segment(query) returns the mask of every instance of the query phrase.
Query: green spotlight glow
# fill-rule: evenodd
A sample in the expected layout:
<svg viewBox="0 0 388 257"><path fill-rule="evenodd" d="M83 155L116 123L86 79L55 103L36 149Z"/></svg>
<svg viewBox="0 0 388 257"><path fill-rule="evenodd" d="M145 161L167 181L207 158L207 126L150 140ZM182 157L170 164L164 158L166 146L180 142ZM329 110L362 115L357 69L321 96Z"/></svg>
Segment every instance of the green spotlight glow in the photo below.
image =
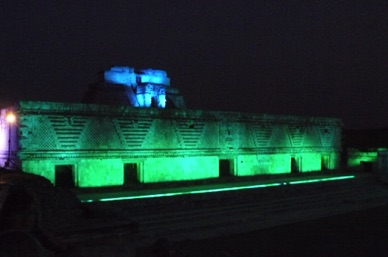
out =
<svg viewBox="0 0 388 257"><path fill-rule="evenodd" d="M362 162L370 162L375 163L377 160L378 156L378 152L376 151L351 151L348 155L348 161L347 159L348 167L358 167L360 166Z"/></svg>
<svg viewBox="0 0 388 257"><path fill-rule="evenodd" d="M300 180L296 181L286 182L272 183L255 185L243 186L238 186L221 188L209 189L198 190L175 192L144 195L114 197L95 199L81 200L81 202L87 203L100 201L101 202L109 201L128 200L163 197L176 196L180 195L197 194L210 193L231 191L240 190L255 189L259 188L272 187L286 185L292 185L309 183L313 183L331 181L337 180L352 179L356 177L353 174L348 176L344 176L324 178Z"/></svg>

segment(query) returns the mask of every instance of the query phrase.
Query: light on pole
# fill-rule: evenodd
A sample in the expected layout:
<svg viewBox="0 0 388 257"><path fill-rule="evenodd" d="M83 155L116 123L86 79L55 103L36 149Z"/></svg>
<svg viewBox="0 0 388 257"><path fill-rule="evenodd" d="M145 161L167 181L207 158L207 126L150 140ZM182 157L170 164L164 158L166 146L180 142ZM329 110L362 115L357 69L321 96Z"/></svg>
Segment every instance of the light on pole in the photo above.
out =
<svg viewBox="0 0 388 257"><path fill-rule="evenodd" d="M5 167L10 167L11 162L12 164L11 157L11 128L14 123L15 123L16 119L16 117L14 113L12 112L8 112L6 115L6 122L7 120L9 130L8 131L8 154L7 161L5 163Z"/></svg>

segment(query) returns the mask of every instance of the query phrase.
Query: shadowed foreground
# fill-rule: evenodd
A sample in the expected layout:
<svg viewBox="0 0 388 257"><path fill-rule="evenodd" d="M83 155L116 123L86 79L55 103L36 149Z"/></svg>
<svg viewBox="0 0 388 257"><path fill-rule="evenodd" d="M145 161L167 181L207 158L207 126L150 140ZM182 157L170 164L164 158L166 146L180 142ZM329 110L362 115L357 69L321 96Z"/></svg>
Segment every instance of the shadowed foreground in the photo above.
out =
<svg viewBox="0 0 388 257"><path fill-rule="evenodd" d="M206 240L178 242L172 246L178 252L182 252L189 256L199 256L203 257L212 256L254 257L261 256L378 256L388 256L388 206L354 212L348 214L330 217L262 230L255 232ZM137 250L137 257L149 256L153 256L150 247Z"/></svg>

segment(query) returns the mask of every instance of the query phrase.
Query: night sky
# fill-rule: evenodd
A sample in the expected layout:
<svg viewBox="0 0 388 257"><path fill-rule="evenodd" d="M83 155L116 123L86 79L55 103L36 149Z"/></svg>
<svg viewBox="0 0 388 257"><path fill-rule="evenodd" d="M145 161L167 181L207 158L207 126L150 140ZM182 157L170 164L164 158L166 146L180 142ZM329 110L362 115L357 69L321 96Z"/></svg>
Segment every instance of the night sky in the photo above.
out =
<svg viewBox="0 0 388 257"><path fill-rule="evenodd" d="M0 105L3 107L17 100L30 100L79 102L90 84L98 81L98 72L117 65L139 68L150 68L166 70L171 79L172 86L177 87L183 95L189 108L263 113L337 117L343 119L346 128L358 129L388 127L388 1L336 1L248 0L236 1L218 0L164 1L134 0L84 0L74 1L28 0L24 1L2 0L0 4Z"/></svg>

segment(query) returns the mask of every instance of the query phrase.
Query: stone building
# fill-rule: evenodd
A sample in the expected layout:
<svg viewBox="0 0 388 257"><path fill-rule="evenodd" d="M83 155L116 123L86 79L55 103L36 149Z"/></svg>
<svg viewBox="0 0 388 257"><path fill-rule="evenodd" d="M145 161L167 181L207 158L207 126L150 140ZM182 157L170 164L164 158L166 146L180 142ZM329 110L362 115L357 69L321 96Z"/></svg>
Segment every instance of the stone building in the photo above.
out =
<svg viewBox="0 0 388 257"><path fill-rule="evenodd" d="M204 179L228 176L248 176L264 174L281 174L338 169L340 161L341 139L341 120L333 118L303 117L185 109L182 97L177 90L171 89L160 91L162 87L158 84L157 105L153 105L151 100L142 101L148 106L137 107L132 104L139 96L137 92L139 84L132 83L131 88L116 81L114 85L117 94L130 104L103 102L111 94L109 90L111 81L106 81L92 86L87 95L87 103L72 103L21 101L15 106L1 111L0 165L12 167L17 166L26 172L42 175L57 185L80 187L118 186L134 183L145 183ZM16 113L17 119L15 123L7 123L6 118L10 112ZM155 81L149 80L145 82L152 85ZM169 108L169 99L172 104L174 108ZM143 94L146 87L139 90Z"/></svg>
<svg viewBox="0 0 388 257"><path fill-rule="evenodd" d="M344 130L343 134L344 136L344 142L343 146L344 150L344 155L343 159L347 161L347 167L350 169L359 170L369 172L379 172L388 173L388 128L381 128L379 129L355 130Z"/></svg>

